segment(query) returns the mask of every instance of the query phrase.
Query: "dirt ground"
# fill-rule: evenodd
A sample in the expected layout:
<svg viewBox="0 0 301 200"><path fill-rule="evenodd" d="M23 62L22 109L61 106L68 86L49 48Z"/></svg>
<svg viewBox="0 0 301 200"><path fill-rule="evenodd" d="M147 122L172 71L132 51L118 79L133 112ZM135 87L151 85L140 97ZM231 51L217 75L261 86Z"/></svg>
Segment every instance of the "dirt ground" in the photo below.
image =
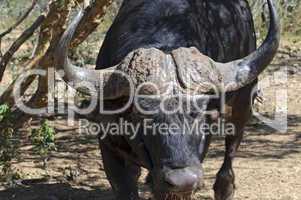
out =
<svg viewBox="0 0 301 200"><path fill-rule="evenodd" d="M275 109L275 97L283 88L288 90L288 131L284 133L274 130L254 118L246 129L246 133L235 162L234 167L236 174L236 182L237 190L235 199L240 200L301 200L301 193L301 85L301 49L291 49L285 46L285 52L279 54L277 61L265 72L261 79L274 78L274 72L282 72L281 76L288 71L288 82L274 83L267 88L262 90L265 100L262 105L258 105L258 110L262 113L271 116ZM0 200L111 200L113 196L105 176L96 137L79 135L77 127L66 127L65 119L56 119L53 124L57 132L56 138L57 152L53 152L49 161L47 174L51 178L45 179L46 172L43 170L41 160L33 154L28 137L28 128L23 131L22 138L21 158L13 163L14 168L23 175L24 180L11 189L4 183L0 183ZM212 200L213 196L212 186L214 182L215 176L222 163L224 149L223 138L217 138L212 145L204 165L205 169L205 188L195 195L195 199ZM143 197L148 198L148 188L143 183L142 176L140 192ZM35 126L34 121L30 126Z"/></svg>

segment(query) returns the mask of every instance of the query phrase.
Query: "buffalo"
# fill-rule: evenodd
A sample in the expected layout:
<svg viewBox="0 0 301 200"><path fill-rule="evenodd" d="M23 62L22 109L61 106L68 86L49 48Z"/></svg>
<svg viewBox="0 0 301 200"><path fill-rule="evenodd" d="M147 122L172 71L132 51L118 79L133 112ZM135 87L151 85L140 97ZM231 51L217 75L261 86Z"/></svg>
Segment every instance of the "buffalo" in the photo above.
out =
<svg viewBox="0 0 301 200"><path fill-rule="evenodd" d="M142 166L150 172L147 180L152 186L154 198L158 200L179 199L190 199L195 191L202 187L203 174L202 165L213 135L208 128L200 134L198 129L189 129L197 120L199 126L211 125L217 121L220 125L228 123L233 125L233 131L225 135L225 152L223 165L217 174L214 190L216 200L232 200L235 189L235 178L232 166L238 148L243 137L243 130L251 115L251 108L253 101L253 93L259 75L273 59L279 46L280 34L277 12L272 0L267 0L270 16L270 23L268 35L260 47L256 50L256 39L253 20L249 5L246 0L124 0L117 16L107 34L100 51L95 70L76 67L68 60L68 47L81 18L82 12L75 18L60 40L55 56L57 69L64 69L64 80L73 85L82 82L87 82L96 89L89 91L83 87L78 90L84 93L99 98L106 108L121 108L129 102L129 106L121 112L112 114L94 113L92 119L110 123L122 123L121 119L137 127L136 133L129 131L125 134L110 134L105 137L100 137L100 145L105 171L117 200L139 200L137 184ZM168 128L148 128L155 124L160 125L165 124ZM135 101L128 101L133 96ZM132 87L136 92L132 94ZM224 94L214 98L218 94Z"/></svg>

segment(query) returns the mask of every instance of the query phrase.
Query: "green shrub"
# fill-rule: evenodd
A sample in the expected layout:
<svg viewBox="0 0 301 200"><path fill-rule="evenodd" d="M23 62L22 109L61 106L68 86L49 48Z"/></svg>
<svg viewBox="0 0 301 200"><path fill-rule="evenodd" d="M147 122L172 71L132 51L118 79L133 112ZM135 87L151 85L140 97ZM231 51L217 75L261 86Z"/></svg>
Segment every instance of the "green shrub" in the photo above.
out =
<svg viewBox="0 0 301 200"><path fill-rule="evenodd" d="M36 129L32 129L31 134L31 140L33 145L33 149L35 153L39 155L43 160L44 168L48 167L47 166L47 162L49 157L50 152L56 150L55 141L55 130L51 127L49 125L47 120L43 120L41 125L40 128Z"/></svg>
<svg viewBox="0 0 301 200"><path fill-rule="evenodd" d="M1 170L0 174L1 179L12 180L18 178L19 176L15 173L14 172L12 168L11 163L13 159L17 158L19 151L18 153L18 149L19 143L17 138L16 140L15 132L13 128L13 124L11 122L11 110L8 105L4 104L5 105L0 105L0 166Z"/></svg>

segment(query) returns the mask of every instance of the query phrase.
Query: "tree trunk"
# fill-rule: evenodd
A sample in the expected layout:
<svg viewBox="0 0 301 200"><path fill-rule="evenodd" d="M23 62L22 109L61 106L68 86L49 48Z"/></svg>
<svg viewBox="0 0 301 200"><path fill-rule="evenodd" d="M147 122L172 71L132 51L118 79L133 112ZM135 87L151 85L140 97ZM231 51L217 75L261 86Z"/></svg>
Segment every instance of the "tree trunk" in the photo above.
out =
<svg viewBox="0 0 301 200"><path fill-rule="evenodd" d="M63 0L65 1L57 0L53 0L48 3L46 11L39 17L44 16L44 18L39 28L39 38L37 47L35 49L33 58L32 58L26 62L26 70L35 69L42 69L46 70L54 66L54 51L61 36L64 32L71 12L77 5L84 2L84 0ZM108 6L112 3L112 0L93 0L85 9L84 16L72 42L71 48L75 48L85 40L97 27L101 23L101 19L104 15ZM47 84L48 80L47 76L39 78L38 88L36 92L27 103L30 107L37 108L41 108L47 106L47 94L52 91L48 91L49 87ZM16 108L16 103L13 96L14 81L2 95L0 98L0 104L6 103L11 107ZM21 125L27 120L29 116L17 109L16 109L14 114L19 125ZM25 92L36 78L37 77L31 77L26 80L22 86L22 94ZM6 66L9 60L23 43L13 50L15 51L8 53L11 55L9 59L5 61L5 65L1 66L1 70L4 72Z"/></svg>

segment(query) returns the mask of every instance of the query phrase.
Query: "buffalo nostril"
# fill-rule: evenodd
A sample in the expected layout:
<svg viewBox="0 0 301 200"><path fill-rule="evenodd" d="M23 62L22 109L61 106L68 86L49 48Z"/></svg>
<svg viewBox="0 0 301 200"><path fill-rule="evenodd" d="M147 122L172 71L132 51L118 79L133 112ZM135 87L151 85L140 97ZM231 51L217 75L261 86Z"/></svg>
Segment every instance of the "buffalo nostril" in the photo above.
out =
<svg viewBox="0 0 301 200"><path fill-rule="evenodd" d="M178 191L186 191L184 192L195 190L198 185L200 179L199 175L194 172L190 170L185 168L186 169L180 169L172 170L166 173L165 178L166 183L167 183L174 189Z"/></svg>

